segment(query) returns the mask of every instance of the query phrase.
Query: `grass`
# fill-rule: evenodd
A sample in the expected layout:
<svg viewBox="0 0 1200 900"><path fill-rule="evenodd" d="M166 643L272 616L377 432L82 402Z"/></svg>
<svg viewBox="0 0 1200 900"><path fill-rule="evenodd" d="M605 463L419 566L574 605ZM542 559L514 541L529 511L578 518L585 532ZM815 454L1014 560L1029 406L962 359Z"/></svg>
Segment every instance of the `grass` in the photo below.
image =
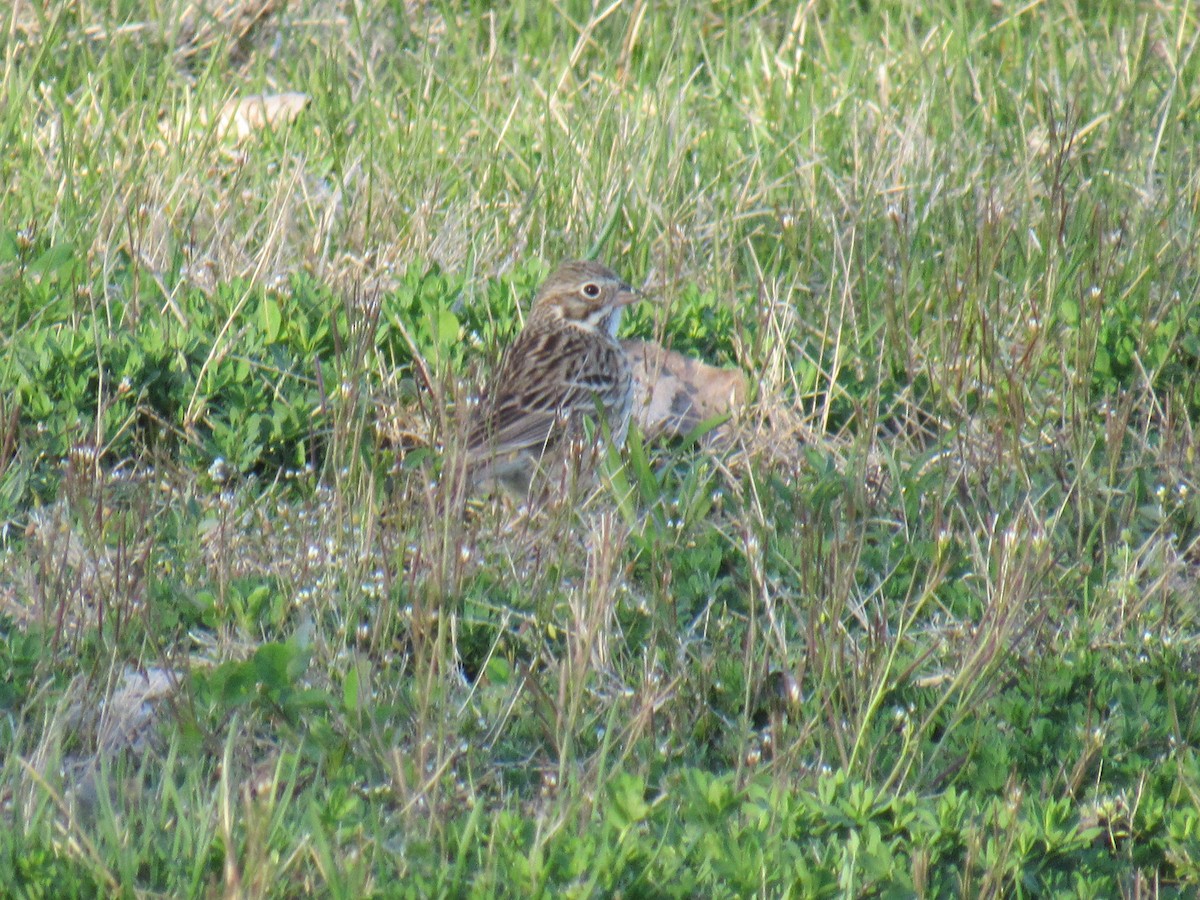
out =
<svg viewBox="0 0 1200 900"><path fill-rule="evenodd" d="M1190 896L1200 883L1196 422L1200 412L1196 10L1188 3L882 4L361 4L214 4L210 21L177 4L17 4L1 32L0 260L0 884L17 896L169 895ZM748 373L754 401L731 422L731 446L632 441L602 486L531 511L462 496L454 465L468 398L515 329L537 283L558 259L596 253L657 299L632 310L624 331ZM300 118L240 139L218 127L226 100L280 90L310 95Z"/></svg>

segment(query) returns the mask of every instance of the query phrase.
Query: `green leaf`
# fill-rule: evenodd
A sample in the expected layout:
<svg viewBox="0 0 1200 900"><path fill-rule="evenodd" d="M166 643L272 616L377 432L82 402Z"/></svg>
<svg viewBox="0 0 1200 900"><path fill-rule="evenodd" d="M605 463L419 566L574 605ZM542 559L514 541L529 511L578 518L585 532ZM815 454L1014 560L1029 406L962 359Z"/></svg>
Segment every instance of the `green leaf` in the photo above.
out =
<svg viewBox="0 0 1200 900"><path fill-rule="evenodd" d="M283 319L280 305L276 298L269 296L264 296L259 307L259 321L266 343L271 344L277 341L281 332Z"/></svg>
<svg viewBox="0 0 1200 900"><path fill-rule="evenodd" d="M607 787L610 803L607 809L609 823L619 830L623 830L643 820L649 814L650 806L644 801L645 787L641 779L629 773L622 772L610 777Z"/></svg>
<svg viewBox="0 0 1200 900"><path fill-rule="evenodd" d="M47 276L59 275L68 268L75 256L75 248L73 244L65 243L51 246L29 264L29 272Z"/></svg>
<svg viewBox="0 0 1200 900"><path fill-rule="evenodd" d="M359 712L361 708L360 687L360 678L357 666L351 666L344 677L343 684L343 705L348 712L355 713Z"/></svg>

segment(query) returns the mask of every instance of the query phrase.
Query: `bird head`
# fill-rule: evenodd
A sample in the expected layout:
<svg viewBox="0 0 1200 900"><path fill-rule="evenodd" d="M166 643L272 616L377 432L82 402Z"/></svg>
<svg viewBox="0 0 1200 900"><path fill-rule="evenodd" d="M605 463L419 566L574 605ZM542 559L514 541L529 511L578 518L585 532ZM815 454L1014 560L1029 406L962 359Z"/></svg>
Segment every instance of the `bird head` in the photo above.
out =
<svg viewBox="0 0 1200 900"><path fill-rule="evenodd" d="M641 299L642 295L606 266L594 261L570 261L559 266L543 284L534 301L532 316L562 319L573 326L589 330L606 332L615 338L623 307Z"/></svg>

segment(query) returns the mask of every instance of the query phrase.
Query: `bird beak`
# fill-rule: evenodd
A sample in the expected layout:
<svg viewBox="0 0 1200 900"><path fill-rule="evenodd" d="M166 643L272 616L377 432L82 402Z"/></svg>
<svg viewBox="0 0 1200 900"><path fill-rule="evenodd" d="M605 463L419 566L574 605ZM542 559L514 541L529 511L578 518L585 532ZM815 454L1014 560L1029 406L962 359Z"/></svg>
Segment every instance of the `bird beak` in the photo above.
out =
<svg viewBox="0 0 1200 900"><path fill-rule="evenodd" d="M620 307L627 306L645 299L645 295L639 290L627 284L622 283L616 296L614 305Z"/></svg>

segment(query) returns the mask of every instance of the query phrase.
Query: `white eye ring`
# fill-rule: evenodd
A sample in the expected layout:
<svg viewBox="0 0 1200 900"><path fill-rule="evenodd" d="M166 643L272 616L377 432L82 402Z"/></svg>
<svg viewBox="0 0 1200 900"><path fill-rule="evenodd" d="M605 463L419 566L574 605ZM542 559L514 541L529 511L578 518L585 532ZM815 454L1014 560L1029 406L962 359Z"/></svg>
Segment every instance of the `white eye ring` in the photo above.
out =
<svg viewBox="0 0 1200 900"><path fill-rule="evenodd" d="M584 285L581 291L584 296L589 298L594 299L600 295L601 291L600 287L596 283L589 282Z"/></svg>

